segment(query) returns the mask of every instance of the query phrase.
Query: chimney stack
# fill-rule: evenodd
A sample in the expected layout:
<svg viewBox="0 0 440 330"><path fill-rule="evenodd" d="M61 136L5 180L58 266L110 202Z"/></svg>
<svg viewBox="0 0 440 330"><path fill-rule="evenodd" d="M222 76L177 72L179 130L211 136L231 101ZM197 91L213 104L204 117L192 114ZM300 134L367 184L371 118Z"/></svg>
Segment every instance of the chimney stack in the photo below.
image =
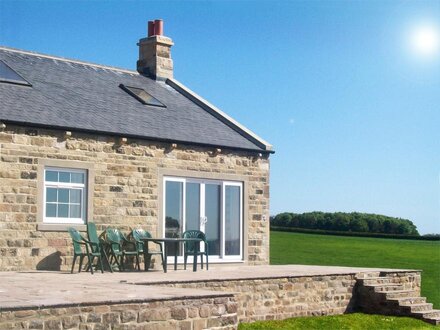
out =
<svg viewBox="0 0 440 330"><path fill-rule="evenodd" d="M173 62L171 58L171 52L170 50L173 43L170 38L163 36L163 20L148 21L148 37L140 39L138 44L139 48L139 59L137 62L137 71L142 74L146 75L156 80L165 80L168 78L173 78Z"/></svg>

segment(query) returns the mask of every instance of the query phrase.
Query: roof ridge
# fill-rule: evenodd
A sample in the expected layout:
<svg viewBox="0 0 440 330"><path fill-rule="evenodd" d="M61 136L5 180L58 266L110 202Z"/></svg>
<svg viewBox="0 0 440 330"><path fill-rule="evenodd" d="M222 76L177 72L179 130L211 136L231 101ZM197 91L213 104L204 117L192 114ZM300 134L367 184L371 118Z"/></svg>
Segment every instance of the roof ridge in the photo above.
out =
<svg viewBox="0 0 440 330"><path fill-rule="evenodd" d="M31 55L54 60L61 61L88 66L92 67L117 71L125 73L134 74L139 74L137 71L110 66L77 60L56 56L49 55L36 52L32 51L27 51L15 48L8 47L0 45L0 50L2 50L19 53L27 55Z"/></svg>

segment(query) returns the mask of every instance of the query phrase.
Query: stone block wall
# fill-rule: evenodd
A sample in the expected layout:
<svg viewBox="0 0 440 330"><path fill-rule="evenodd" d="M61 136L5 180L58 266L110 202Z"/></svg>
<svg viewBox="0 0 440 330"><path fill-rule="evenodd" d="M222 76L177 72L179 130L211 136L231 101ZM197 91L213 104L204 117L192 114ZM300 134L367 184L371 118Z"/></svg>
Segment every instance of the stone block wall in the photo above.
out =
<svg viewBox="0 0 440 330"><path fill-rule="evenodd" d="M375 299L374 294L360 289L359 278L366 276L386 276L393 279L395 284L400 284L409 289L420 293L420 272L401 272L378 274L380 273L370 273L338 275L288 277L259 279L227 280L218 280L194 282L168 283L164 285L182 288L194 288L226 292L234 292L237 304L237 314L239 323L245 323L264 320L280 320L294 317L309 316L336 315L354 312L371 312L371 309L365 308L366 304L373 303L376 312L386 307ZM391 311L389 315L397 315Z"/></svg>
<svg viewBox="0 0 440 330"><path fill-rule="evenodd" d="M44 330L61 329L82 329L87 330L110 329L128 329L132 330L139 329L145 330L176 329L189 330L214 329L236 329L238 324L236 312L237 308L234 297L226 297L195 299L173 300L140 303L118 304L108 304L73 307L60 307L25 309L6 311L0 311L0 329L40 329Z"/></svg>
<svg viewBox="0 0 440 330"><path fill-rule="evenodd" d="M118 138L72 132L72 136L66 136L64 131L7 125L0 133L0 271L9 270L40 269L68 269L71 263L71 241L65 231L46 231L38 230L38 214L42 211L38 201L42 193L39 188L42 177L37 174L41 163L53 160L69 162L92 164L94 175L92 198L93 209L92 220L97 223L98 230L103 230L107 226L115 226L127 232L130 228L141 226L155 235L162 224L159 215L160 197L159 193L161 184L159 174L171 170L181 170L211 176L231 175L244 178L247 193L244 203L247 207L246 230L247 235L244 239L247 252L244 259L251 264L267 264L269 260L269 161L266 156L260 157L254 153L226 150L217 155L212 154L213 149L179 145L174 149L170 148L170 144L141 140L129 140L125 142Z"/></svg>
<svg viewBox="0 0 440 330"><path fill-rule="evenodd" d="M356 304L354 296L354 288L356 281L355 273L348 275L320 276L287 277L279 278L212 281L185 283L169 283L165 285L183 288L194 288L227 292L235 292L238 309L237 313L239 322L250 322L262 320L276 320L302 316L335 315L354 311Z"/></svg>
<svg viewBox="0 0 440 330"><path fill-rule="evenodd" d="M374 307L374 313L396 315L395 305L391 311L383 300L377 300L374 292L362 290L365 276L376 279L379 273L363 274L348 274L266 278L261 279L220 280L169 282L158 282L136 285L161 286L186 288L189 294L185 297L172 300L159 300L140 302L104 302L91 305L83 304L74 307L62 306L26 308L7 308L0 311L0 329L135 329L235 329L239 323L263 320L278 320L302 316L336 315L353 312L373 312L367 306ZM408 289L419 293L420 285L420 273L412 271L380 274L382 280L392 278L392 283L402 285ZM201 289L217 291L215 295L208 297L194 297L194 289Z"/></svg>

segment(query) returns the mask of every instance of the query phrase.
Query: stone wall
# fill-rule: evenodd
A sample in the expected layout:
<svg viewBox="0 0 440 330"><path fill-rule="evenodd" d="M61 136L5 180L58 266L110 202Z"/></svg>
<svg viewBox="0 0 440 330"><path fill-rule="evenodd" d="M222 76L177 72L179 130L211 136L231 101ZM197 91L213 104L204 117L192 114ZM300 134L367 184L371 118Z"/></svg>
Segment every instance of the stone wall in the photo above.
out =
<svg viewBox="0 0 440 330"><path fill-rule="evenodd" d="M356 281L356 277L353 273L349 275L295 277L274 278L253 280L254 279L219 281L210 281L186 283L166 283L167 286L204 289L226 292L235 292L238 306L238 316L239 322L249 322L263 320L283 319L301 316L336 315L354 311L356 305L353 291Z"/></svg>
<svg viewBox="0 0 440 330"><path fill-rule="evenodd" d="M386 276L394 279L394 283L401 284L406 288L420 292L420 272L406 272L386 273L372 272L372 273L338 275L289 277L260 279L226 280L218 280L182 283L166 283L167 286L186 288L194 288L227 292L234 292L237 304L237 314L239 323L266 320L280 320L295 317L308 316L335 315L361 311L368 312L364 305L372 300L372 294L359 289L359 279L364 277L379 276ZM375 306L376 310L380 310L384 306L380 304Z"/></svg>
<svg viewBox="0 0 440 330"><path fill-rule="evenodd" d="M155 235L160 233L161 222L159 218L161 198L159 193L161 185L159 173L164 173L168 170L180 170L210 176L235 176L244 178L246 195L243 202L247 207L246 213L245 260L252 264L267 264L269 259L269 161L266 156L260 157L254 153L224 150L218 155L212 154L213 149L198 147L188 147L179 145L173 150L169 144L140 140L130 140L126 141L110 136L98 136L73 132L70 137L61 131L12 126L8 124L0 134L0 270L47 269L68 269L71 262L71 241L65 231L49 231L37 230L39 215L42 211L38 201L41 196L39 185L43 179L38 173L42 163L54 160L78 164L86 163L91 164L94 175L92 198L93 213L89 219L96 222L100 231L107 226L114 226L126 231L134 227L141 226Z"/></svg>
<svg viewBox="0 0 440 330"><path fill-rule="evenodd" d="M174 329L197 330L212 328L221 329L237 329L237 306L233 297L214 298L175 300L125 304L116 304L73 307L56 307L37 309L24 309L8 311L0 311L0 329L40 329L44 330L57 329L82 329L86 330L111 329L141 329L145 330Z"/></svg>
<svg viewBox="0 0 440 330"><path fill-rule="evenodd" d="M0 311L0 329L65 329L69 328L92 329L211 329L235 329L239 323L263 320L278 320L302 316L335 315L359 311L372 312L366 306L374 307L374 312L395 315L397 309L389 310L382 300L375 299L376 292L362 290L362 286L370 280L376 279L389 280L393 284L398 284L416 292L420 291L420 272L404 272L348 274L266 278L262 279L216 280L169 282L153 282L136 285L156 287L162 285L168 287L185 288L189 292L185 297L172 300L159 300L134 303L130 302L105 302L76 307L63 306L26 308L6 308ZM194 289L201 289L217 291L214 297L194 297ZM127 299L121 296L121 300Z"/></svg>

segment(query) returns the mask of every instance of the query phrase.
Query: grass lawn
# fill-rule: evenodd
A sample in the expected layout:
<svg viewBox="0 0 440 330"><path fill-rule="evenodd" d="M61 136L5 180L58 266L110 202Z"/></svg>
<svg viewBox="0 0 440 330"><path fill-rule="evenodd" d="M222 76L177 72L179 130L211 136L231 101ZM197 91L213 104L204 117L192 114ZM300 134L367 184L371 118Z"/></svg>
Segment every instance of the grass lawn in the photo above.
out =
<svg viewBox="0 0 440 330"><path fill-rule="evenodd" d="M410 329L435 329L436 327L419 320L405 317L396 317L376 315L357 314L351 314L332 316L310 317L302 317L289 319L281 321L268 321L256 322L248 324L240 324L238 328L240 330L246 330L250 329L254 330L263 329L305 329L309 330L316 329L351 329L355 330L372 329L390 330L393 329L397 330Z"/></svg>
<svg viewBox="0 0 440 330"><path fill-rule="evenodd" d="M270 254L271 264L291 264L322 265L389 268L414 269L422 270L422 296L426 296L429 302L433 303L435 308L440 309L440 242L433 241L400 240L394 239L350 237L271 231Z"/></svg>
<svg viewBox="0 0 440 330"><path fill-rule="evenodd" d="M422 270L422 295L427 297L429 302L433 303L435 308L440 308L440 242L430 241L401 240L377 238L349 237L325 235L320 235L271 231L270 253L271 264L297 264L389 268L412 269ZM264 321L239 325L239 330L276 329L348 329L352 330L375 329L387 330L396 329L433 329L437 327L416 319L404 317L396 317L356 313L334 316L308 317L301 317L278 321Z"/></svg>

